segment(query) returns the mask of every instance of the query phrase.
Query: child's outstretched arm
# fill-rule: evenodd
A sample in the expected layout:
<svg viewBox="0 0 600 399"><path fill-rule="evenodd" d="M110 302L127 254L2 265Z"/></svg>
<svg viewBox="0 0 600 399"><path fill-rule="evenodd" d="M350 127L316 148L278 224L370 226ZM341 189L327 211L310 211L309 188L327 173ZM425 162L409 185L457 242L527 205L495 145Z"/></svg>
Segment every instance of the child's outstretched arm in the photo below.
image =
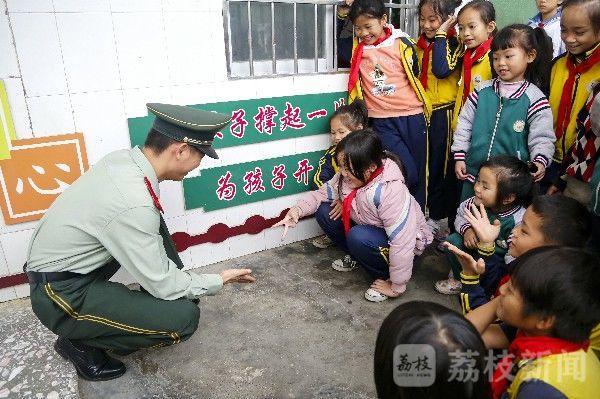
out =
<svg viewBox="0 0 600 399"><path fill-rule="evenodd" d="M319 189L305 193L299 200L297 204L289 210L284 219L272 226L273 227L284 226L284 231L282 235L282 240L285 239L289 227L295 227L301 217L311 215L315 213L321 203L326 201L331 202L339 199L338 190L338 183L340 175L336 174L331 180L322 185Z"/></svg>
<svg viewBox="0 0 600 399"><path fill-rule="evenodd" d="M468 253L447 242L443 243L456 257L462 267L460 275L462 285L461 292L459 297L464 315L488 302L491 296L490 290L483 286L480 281L480 275L486 272L486 270L494 270L502 267L504 262L503 257L499 256L495 252L491 253L481 249L477 250L479 257L477 261Z"/></svg>

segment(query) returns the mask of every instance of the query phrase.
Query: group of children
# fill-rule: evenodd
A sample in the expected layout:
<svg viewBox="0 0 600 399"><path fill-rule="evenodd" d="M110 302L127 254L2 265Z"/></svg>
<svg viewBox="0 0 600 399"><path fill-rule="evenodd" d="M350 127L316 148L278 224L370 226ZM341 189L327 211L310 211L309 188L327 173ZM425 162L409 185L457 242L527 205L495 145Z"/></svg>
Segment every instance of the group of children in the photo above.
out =
<svg viewBox="0 0 600 399"><path fill-rule="evenodd" d="M404 293L412 273L413 259L437 238L452 265L449 278L434 283L438 293L459 294L463 312L475 327L487 348L507 348L514 357L501 363L503 378L492 378L492 397L571 397L573 390L581 390L578 397L591 398L600 391L600 363L588 346L599 349L600 329L591 330L600 322L600 265L597 258L581 250L587 246L600 251L600 167L597 162L600 144L600 2L593 0L537 1L540 13L527 24L514 24L497 31L493 4L485 0L471 0L454 16L459 0L421 0L418 8L421 32L417 42L387 23L386 10L382 0L353 0L347 14L355 34L348 84L349 104L337 109L331 120L332 145L322 158L314 181L317 189L303 196L279 224L292 228L301 217L313 214L326 234L313 242L323 248L332 242L347 253L331 265L337 271L349 271L360 265L374 280L364 297L376 303ZM555 373L538 377L540 367L554 366L579 353L588 372L583 389L571 378L562 379ZM419 311L397 310L402 318L439 319L445 311L425 306ZM488 386L448 387L458 397L478 397ZM391 369L376 377L378 392L401 392L401 387L384 385L391 379ZM436 325L428 339L435 341L436 334L452 336L453 328ZM375 362L389 365L392 354L382 345ZM381 329L377 346L394 327L385 325ZM447 218L450 233L443 231L441 220ZM512 384L506 378L507 371L517 375ZM433 346L451 348L451 341Z"/></svg>

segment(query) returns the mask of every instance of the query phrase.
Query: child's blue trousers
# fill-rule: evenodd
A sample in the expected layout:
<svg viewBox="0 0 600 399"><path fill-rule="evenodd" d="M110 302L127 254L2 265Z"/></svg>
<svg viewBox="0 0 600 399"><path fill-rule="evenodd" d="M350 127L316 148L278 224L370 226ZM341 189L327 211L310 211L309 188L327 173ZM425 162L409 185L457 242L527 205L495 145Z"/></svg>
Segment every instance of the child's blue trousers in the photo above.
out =
<svg viewBox="0 0 600 399"><path fill-rule="evenodd" d="M447 190L447 185L446 178L456 181L454 169L451 170L447 169L450 152L450 141L452 133L451 125L452 117L454 110L454 102L451 105L439 108L433 111L431 116L429 128L427 132L428 140L428 171L427 194L427 204L429 211L429 218L437 220L443 219L448 216L448 202L456 202ZM457 204L451 212L456 212Z"/></svg>
<svg viewBox="0 0 600 399"><path fill-rule="evenodd" d="M423 113L414 115L385 118L372 118L372 128L378 135L382 141L384 148L399 157L405 169L406 175L406 184L410 192L424 211L426 196L426 179L427 147L426 124Z"/></svg>
<svg viewBox="0 0 600 399"><path fill-rule="evenodd" d="M340 248L352 256L363 269L374 279L389 279L389 248L388 237L384 229L368 225L359 225L353 224L347 236L345 234L343 224L341 218L337 220L332 220L329 215L331 208L331 203L323 202L319 207L315 215L316 220L327 236Z"/></svg>

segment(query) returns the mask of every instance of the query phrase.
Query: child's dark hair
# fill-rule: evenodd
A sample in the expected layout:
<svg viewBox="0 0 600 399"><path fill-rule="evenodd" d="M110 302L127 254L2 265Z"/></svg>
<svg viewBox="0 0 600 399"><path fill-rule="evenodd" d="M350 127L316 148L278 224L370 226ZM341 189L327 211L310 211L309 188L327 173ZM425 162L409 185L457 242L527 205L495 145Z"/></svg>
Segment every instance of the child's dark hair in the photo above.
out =
<svg viewBox="0 0 600 399"><path fill-rule="evenodd" d="M578 248L547 246L531 250L521 256L514 261L514 268L511 274L511 282L523 300L523 316L535 315L539 317L555 317L554 324L551 329L551 336L573 342L579 343L588 339L591 331L600 321L600 297L597 292L600 285L600 264L595 256Z"/></svg>
<svg viewBox="0 0 600 399"><path fill-rule="evenodd" d="M347 105L340 106L333 114L331 118L332 119L336 117L340 118L344 126L348 127L351 130L363 129L367 127L368 123L368 112L364 101L360 100L356 100L351 103Z"/></svg>
<svg viewBox="0 0 600 399"><path fill-rule="evenodd" d="M486 0L473 0L473 1L466 3L463 8L462 7L458 14L458 18L466 9L473 9L477 11L485 24L489 24L491 22L495 22L496 18L496 14L495 9L493 5L490 1ZM494 35L497 33L497 28L491 33Z"/></svg>
<svg viewBox="0 0 600 399"><path fill-rule="evenodd" d="M485 167L493 170L497 177L497 197L496 202L499 208L511 208L519 205L526 206L530 204L534 194L534 182L529 170L529 166L524 162L513 156L505 155L500 155L489 159L481 165L480 170ZM508 199L514 194L514 200L509 204L503 204Z"/></svg>
<svg viewBox="0 0 600 399"><path fill-rule="evenodd" d="M536 53L535 60L527 65L525 73L525 79L539 87L547 96L549 93L551 64L553 52L553 45L551 40L542 27L533 28L527 25L521 24L512 24L502 29L494 38L491 44L491 51L494 52L511 48L522 48L527 55L532 52Z"/></svg>
<svg viewBox="0 0 600 399"><path fill-rule="evenodd" d="M479 334L473 325L460 314L437 303L421 301L411 301L400 305L391 312L382 323L377 338L374 359L374 375L378 398L426 398L463 399L488 397L488 380L484 375L487 350ZM431 345L435 351L435 361L427 365L435 371L435 380L432 385L425 387L404 387L396 385L393 378L395 370L394 357L394 349L401 344L408 345ZM472 370L479 378L451 379L451 372L457 359L453 359L452 352L467 358ZM416 361L414 357L409 361Z"/></svg>
<svg viewBox="0 0 600 399"><path fill-rule="evenodd" d="M563 12L566 8L573 6L584 6L586 9L586 13L589 17L592 24L593 29L596 33L600 31L600 2L597 0L565 0L562 4L562 8Z"/></svg>
<svg viewBox="0 0 600 399"><path fill-rule="evenodd" d="M423 7L427 5L431 6L435 14L441 17L442 21L446 21L450 15L454 14L456 8L461 4L462 0L420 0L418 7L418 15L420 15Z"/></svg>
<svg viewBox="0 0 600 399"><path fill-rule="evenodd" d="M387 158L392 160L397 163L403 175L405 176L404 168L400 159L393 154L384 150L381 140L371 128L359 130L350 133L339 142L336 147L335 154L336 159L342 155L345 164L351 174L364 183L366 183L365 177L365 173L372 164L376 164L377 169L383 165L383 160ZM341 185L342 179L339 180Z"/></svg>
<svg viewBox="0 0 600 399"><path fill-rule="evenodd" d="M572 198L561 195L541 195L534 198L531 205L533 211L541 220L541 229L543 233L545 241L550 244L575 247L584 247L591 236L591 215L587 208L576 200Z"/></svg>
<svg viewBox="0 0 600 399"><path fill-rule="evenodd" d="M348 16L350 21L354 22L359 16L364 15L373 18L381 19L386 13L386 9L382 0L355 0L352 4Z"/></svg>

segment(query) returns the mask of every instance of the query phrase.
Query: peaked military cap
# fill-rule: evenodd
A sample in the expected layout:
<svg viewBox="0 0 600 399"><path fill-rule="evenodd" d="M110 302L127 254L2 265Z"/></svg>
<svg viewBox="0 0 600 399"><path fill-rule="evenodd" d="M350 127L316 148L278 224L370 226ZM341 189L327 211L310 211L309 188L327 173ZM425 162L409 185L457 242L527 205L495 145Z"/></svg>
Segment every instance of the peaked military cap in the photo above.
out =
<svg viewBox="0 0 600 399"><path fill-rule="evenodd" d="M213 140L216 133L230 122L231 118L229 115L197 109L185 106L155 103L148 103L146 108L156 116L153 126L153 129L166 136L177 141L184 142L195 147L203 153L211 158L218 159L218 155L212 147Z"/></svg>

